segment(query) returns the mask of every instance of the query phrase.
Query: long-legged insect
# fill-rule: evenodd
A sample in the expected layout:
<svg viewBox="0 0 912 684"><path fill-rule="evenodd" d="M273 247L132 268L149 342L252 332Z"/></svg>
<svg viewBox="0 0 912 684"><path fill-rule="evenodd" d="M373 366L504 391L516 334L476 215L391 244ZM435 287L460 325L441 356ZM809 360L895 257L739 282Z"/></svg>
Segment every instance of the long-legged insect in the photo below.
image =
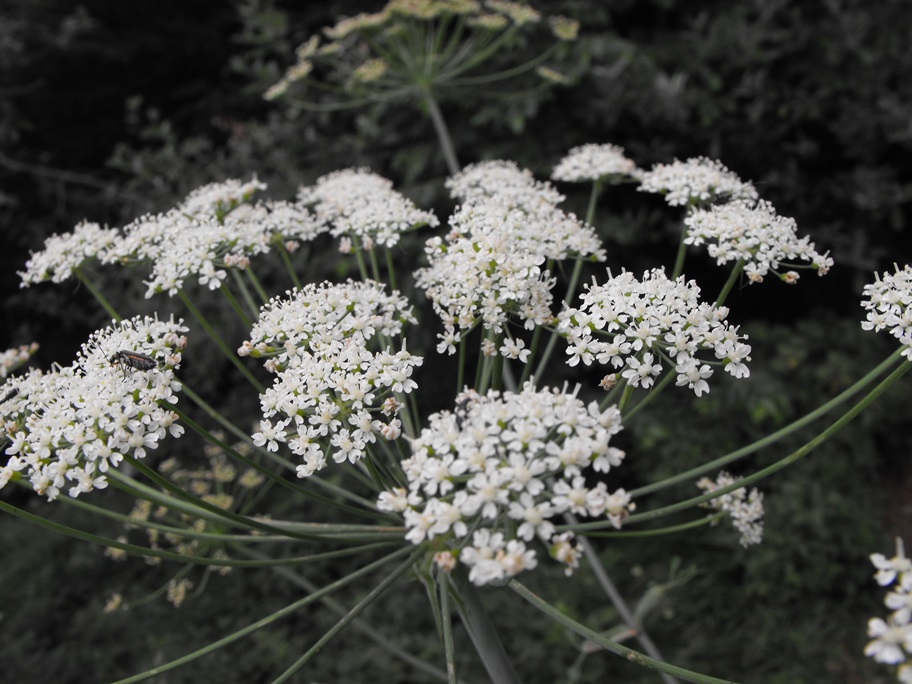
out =
<svg viewBox="0 0 912 684"><path fill-rule="evenodd" d="M120 350L111 355L109 358L111 365L116 365L127 366L136 370L147 371L152 369L158 366L158 362L150 356L141 353L124 350Z"/></svg>

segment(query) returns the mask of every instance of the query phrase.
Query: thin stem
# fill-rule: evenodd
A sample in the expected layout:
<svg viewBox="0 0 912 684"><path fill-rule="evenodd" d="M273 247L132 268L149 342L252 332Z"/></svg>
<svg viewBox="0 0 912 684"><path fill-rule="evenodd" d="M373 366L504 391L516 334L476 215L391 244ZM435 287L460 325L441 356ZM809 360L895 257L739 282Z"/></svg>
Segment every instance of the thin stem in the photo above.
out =
<svg viewBox="0 0 912 684"><path fill-rule="evenodd" d="M897 351L851 386L832 399L793 423L780 429L749 445L706 463L663 480L630 491L631 497L636 498L668 487L683 481L690 481L709 472L715 471L728 464L751 454L784 438L818 419L859 392L899 360L905 363L901 356L901 349ZM631 414L639 408L635 406Z"/></svg>
<svg viewBox="0 0 912 684"><path fill-rule="evenodd" d="M544 326L538 325L534 329L530 346L530 353L520 378L519 386L524 386L527 381L532 375L532 370L534 361L537 357L537 352L543 329L544 331Z"/></svg>
<svg viewBox="0 0 912 684"><path fill-rule="evenodd" d="M366 281L371 279L369 274L367 268L360 245L361 244L356 244L353 249L362 279Z"/></svg>
<svg viewBox="0 0 912 684"><path fill-rule="evenodd" d="M686 224L682 227L682 232L675 260L671 278L673 280L677 278L682 274L688 245L684 242L687 236L688 228Z"/></svg>
<svg viewBox="0 0 912 684"><path fill-rule="evenodd" d="M407 547L396 551L388 556L365 566L287 606L231 634L189 654L139 674L120 680L113 684L132 684L146 680L190 662L215 651L236 641L247 635L272 624L278 620L336 591L370 573L385 564L407 552Z"/></svg>
<svg viewBox="0 0 912 684"><path fill-rule="evenodd" d="M394 264L391 251L389 248L384 247L384 252L388 274L390 288L394 291L397 289L395 274Z"/></svg>
<svg viewBox="0 0 912 684"><path fill-rule="evenodd" d="M465 575L462 585L458 590L461 601L458 607L462 621L483 663L491 681L500 684L519 684L520 681L500 639L498 632L485 609L478 590Z"/></svg>
<svg viewBox="0 0 912 684"><path fill-rule="evenodd" d="M291 558L277 559L269 563L257 561L222 558L211 558L191 556L181 553L135 545L83 531L33 514L0 500L0 510L55 532L102 546L116 549L139 556L158 558L164 560L207 566L258 567L283 564L298 565L307 560L315 559L314 555Z"/></svg>
<svg viewBox="0 0 912 684"><path fill-rule="evenodd" d="M88 289L98 302L113 319L118 322L123 319L119 314L103 295L99 289L94 286L90 279L86 277L84 273L78 268L74 268L73 273L82 284Z"/></svg>
<svg viewBox="0 0 912 684"><path fill-rule="evenodd" d="M727 298L731 291L734 285L738 280L743 270L745 264L743 260L739 260L733 268L715 303L717 307L721 306Z"/></svg>
<svg viewBox="0 0 912 684"><path fill-rule="evenodd" d="M586 536L578 537L581 546L596 579L626 625L633 633L643 648L646 654L657 661L665 660L643 627L637 621L623 597L612 582L593 547ZM665 684L676 684L676 679L663 672L659 673ZM565 514L565 519L572 524L578 522L572 514Z"/></svg>
<svg viewBox="0 0 912 684"><path fill-rule="evenodd" d="M353 629L365 635L384 649L388 653L409 664L416 669L430 676L440 680L447 680L447 673L406 650L386 637L364 620L356 619L351 623ZM318 591L318 586L301 574L288 567L274 567L273 572L304 590L309 594ZM348 611L343 605L334 599L327 596L321 599L322 603L331 611L337 615L344 616ZM260 558L265 555L242 547L240 552L253 557Z"/></svg>
<svg viewBox="0 0 912 684"><path fill-rule="evenodd" d="M439 574L439 578L437 583L440 600L441 626L447 665L447 674L449 684L456 684L457 680L455 662L455 648L453 639L452 624L452 615L450 605L450 588L449 575L445 572Z"/></svg>
<svg viewBox="0 0 912 684"><path fill-rule="evenodd" d="M409 558L391 573L376 587L370 592L356 605L300 658L280 676L274 680L272 684L282 684L287 681L316 655L322 648L326 644L346 627L366 608L384 593L388 587L410 568L416 559L424 551L420 549L413 552Z"/></svg>
<svg viewBox="0 0 912 684"><path fill-rule="evenodd" d="M209 432L176 407L171 405L171 410L177 414L182 423L195 432L208 442L216 446L222 451L247 467L260 473L270 480L298 494L313 498L325 504L331 505L355 514L373 516L376 512L376 507L374 503L343 490L348 499L355 501L368 510L363 510L337 502L325 496L316 493L282 478L260 464L246 457L238 451Z"/></svg>
<svg viewBox="0 0 912 684"><path fill-rule="evenodd" d="M422 91L424 99L442 150L450 175L455 175L461 170L451 138L444 118L430 87L424 87Z"/></svg>
<svg viewBox="0 0 912 684"><path fill-rule="evenodd" d="M594 181L587 207L587 212L585 222L591 226L594 222L595 214L599 197L602 187L602 179L598 179Z"/></svg>
<svg viewBox="0 0 912 684"><path fill-rule="evenodd" d="M249 288L246 283L239 270L232 268L229 271L243 298L251 313L251 317L255 320L259 318L259 307L253 298Z"/></svg>
<svg viewBox="0 0 912 684"><path fill-rule="evenodd" d="M858 403L832 423L829 427L792 453L769 466L742 478L731 484L671 505L630 516L625 524L647 521L694 507L735 490L742 488L766 478L792 464L818 447L844 427L855 417L863 411L895 382L912 368L912 363L904 362ZM582 523L575 529L584 530L589 528L598 529L603 523Z"/></svg>
<svg viewBox="0 0 912 684"><path fill-rule="evenodd" d="M466 342L465 337L463 334L460 338L458 354L458 362L457 379L456 392L457 394L462 391L465 385L464 374L465 370L466 350Z"/></svg>
<svg viewBox="0 0 912 684"><path fill-rule="evenodd" d="M539 597L514 579L507 586L533 606L575 633L632 662L647 668L651 669L698 684L734 684L732 680L721 679L698 673L654 659L609 639L595 631L577 622Z"/></svg>
<svg viewBox="0 0 912 684"><path fill-rule="evenodd" d="M664 376L638 403L625 413L623 417L625 422L630 421L630 419L653 401L676 377L673 368L666 369Z"/></svg>
<svg viewBox="0 0 912 684"><path fill-rule="evenodd" d="M191 494L158 473L133 456L125 455L123 460L135 468L144 476L179 499L184 501L209 513L222 518L226 521L245 528L285 535L303 540L313 540L313 535L304 534L290 529L284 529L268 524L247 516L240 515L219 507ZM115 470L108 473L121 477L126 477Z"/></svg>
<svg viewBox="0 0 912 684"><path fill-rule="evenodd" d="M231 306L237 314L245 328L249 330L252 326L251 322L230 290L223 282L220 289L222 293L228 300Z"/></svg>
<svg viewBox="0 0 912 684"><path fill-rule="evenodd" d="M367 251L369 256L369 258L373 275L373 280L378 283L382 282L380 275L379 264L376 255L376 246L375 246Z"/></svg>
<svg viewBox="0 0 912 684"><path fill-rule="evenodd" d="M235 365L260 394L265 393L265 388L262 384L241 361L235 353L228 347L215 330L202 314L192 302L184 290L179 290L179 294L182 300L196 320L204 329L226 357Z"/></svg>
<svg viewBox="0 0 912 684"><path fill-rule="evenodd" d="M252 266L248 266L244 271L260 298L262 303L264 304L268 302L270 298L254 272Z"/></svg>
<svg viewBox="0 0 912 684"><path fill-rule="evenodd" d="M699 518L685 523L657 528L641 530L607 531L587 531L586 536L596 538L624 538L645 537L662 536L676 533L712 524L719 521L725 514L723 511L715 514Z"/></svg>
<svg viewBox="0 0 912 684"><path fill-rule="evenodd" d="M278 250L288 273L294 285L298 290L302 290L302 284L298 277L291 261L290 255L282 240L278 240Z"/></svg>
<svg viewBox="0 0 912 684"><path fill-rule="evenodd" d="M546 368L552 352L560 335L556 332L552 332L551 336L548 341L546 348L538 365L535 375L536 379L543 377ZM568 286L567 292L564 299L564 305L569 306L575 294L576 287L581 273L583 261L578 258L575 262Z"/></svg>

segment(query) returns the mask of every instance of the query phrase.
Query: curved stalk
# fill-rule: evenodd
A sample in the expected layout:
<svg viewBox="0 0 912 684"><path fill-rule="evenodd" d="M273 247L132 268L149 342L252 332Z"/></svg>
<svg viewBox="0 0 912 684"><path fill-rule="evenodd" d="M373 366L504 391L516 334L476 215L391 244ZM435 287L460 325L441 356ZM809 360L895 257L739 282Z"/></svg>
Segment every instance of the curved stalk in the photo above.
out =
<svg viewBox="0 0 912 684"><path fill-rule="evenodd" d="M749 455L784 438L818 419L849 399L860 391L899 360L906 363L901 356L901 349L897 351L851 386L829 401L787 426L735 451L691 469L654 483L630 491L630 495L634 498L663 489L683 481L689 481L707 473L715 471L726 465ZM630 412L635 412L639 405Z"/></svg>
<svg viewBox="0 0 912 684"><path fill-rule="evenodd" d="M638 622L629 608L625 600L613 583L588 539L584 536L578 538L580 544L598 583L609 599L626 625L632 632L641 645L648 656L657 661L664 662L665 660L643 627ZM660 671L660 676L665 684L676 684L676 680L668 674ZM575 516L567 513L564 517L572 524L576 522Z"/></svg>
<svg viewBox="0 0 912 684"><path fill-rule="evenodd" d="M407 663L416 669L430 676L440 680L447 680L447 674L435 666L416 656L386 637L368 623L360 619L355 619L351 624L353 629L365 635L392 655ZM318 586L299 573L288 567L276 567L272 569L277 574L310 594L318 590ZM334 613L343 617L348 611L342 604L328 596L324 596L321 600L326 607ZM242 548L240 552L253 557L263 557L258 552Z"/></svg>
<svg viewBox="0 0 912 684"><path fill-rule="evenodd" d="M420 549L412 553L410 557L391 573L376 587L370 592L357 604L332 628L289 668L271 683L274 684L282 684L286 682L318 653L320 649L347 626L366 608L384 593L388 587L411 567L415 559L422 553Z"/></svg>
<svg viewBox="0 0 912 684"><path fill-rule="evenodd" d="M270 299L268 295L253 270L252 266L248 266L244 271L260 298L263 304L266 304Z"/></svg>
<svg viewBox="0 0 912 684"><path fill-rule="evenodd" d="M259 307L252 297L250 290L247 285L239 270L235 268L231 268L229 271L243 298L251 313L251 317L255 320L259 318Z"/></svg>
<svg viewBox="0 0 912 684"><path fill-rule="evenodd" d="M370 573L384 564L404 554L408 549L404 548L393 553L388 556L363 567L315 592L231 634L189 654L136 675L119 680L113 684L132 684L146 680L190 662L215 651L236 641L245 636L270 625L280 619L306 606Z"/></svg>
<svg viewBox="0 0 912 684"><path fill-rule="evenodd" d="M736 684L731 680L718 678L698 673L654 659L609 639L595 631L577 622L539 597L514 579L507 586L533 606L575 633L632 662L647 668L691 682L698 684Z"/></svg>
<svg viewBox="0 0 912 684"><path fill-rule="evenodd" d="M835 421L826 429L801 447L773 464L742 478L731 484L680 502L646 512L631 515L625 523L630 524L654 519L694 507L728 493L755 483L772 475L805 456L834 435L865 409L894 383L912 368L912 363L904 362L865 397ZM606 522L582 523L574 528L578 531L603 528L611 523Z"/></svg>
<svg viewBox="0 0 912 684"><path fill-rule="evenodd" d="M184 290L179 290L179 294L185 305L196 320L200 324L226 357L231 361L260 394L265 393L265 388L262 384L241 361L233 351L228 347L208 321L197 308L189 298Z"/></svg>
<svg viewBox="0 0 912 684"><path fill-rule="evenodd" d="M241 307L240 304L231 292L229 288L223 282L220 288L221 293L225 296L232 308L237 314L242 324L249 330L252 325L251 321Z"/></svg>
<svg viewBox="0 0 912 684"><path fill-rule="evenodd" d="M93 283L85 275L79 268L74 268L73 273L77 278L90 292L98 302L113 319L118 322L122 320L119 314L103 295L99 289L95 287Z"/></svg>
<svg viewBox="0 0 912 684"><path fill-rule="evenodd" d="M739 260L733 268L714 305L718 307L722 306L730 293L734 285L738 280L743 270L745 264L743 260Z"/></svg>

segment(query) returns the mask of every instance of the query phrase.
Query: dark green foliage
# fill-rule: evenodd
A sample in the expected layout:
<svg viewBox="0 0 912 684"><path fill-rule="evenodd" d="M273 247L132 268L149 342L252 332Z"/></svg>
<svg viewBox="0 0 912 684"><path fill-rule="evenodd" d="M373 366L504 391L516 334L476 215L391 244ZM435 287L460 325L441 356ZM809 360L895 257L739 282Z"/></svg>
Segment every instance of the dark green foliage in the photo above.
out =
<svg viewBox="0 0 912 684"><path fill-rule="evenodd" d="M727 304L754 346L751 382L720 384L702 401L676 390L631 422L625 435L630 487L654 481L732 450L784 425L840 391L892 351L892 341L859 330L861 288L875 270L909 262L912 122L908 2L785 3L563 0L544 8L582 21L581 39L559 55L558 65L573 85L508 102L466 97L443 105L461 162L510 157L544 178L571 147L588 142L620 143L641 166L699 155L720 158L836 258L836 267L826 280L807 275L795 289L773 282L737 289ZM0 222L2 229L3 348L33 340L43 344L39 364L67 363L86 334L106 320L88 293L69 284L18 291L14 273L50 233L68 231L82 218L120 226L144 211L161 211L204 182L258 174L275 198L291 198L297 186L339 167L369 166L414 199L446 216L451 207L441 188L446 169L430 123L417 107L402 104L333 113L303 113L259 98L292 60L296 45L339 16L377 8L368 2L123 3L34 0L0 8ZM679 563L690 579L666 592L644 624L671 663L747 682L887 681L883 671L862 657L866 618L884 613L868 553L891 553L893 533L912 535L902 507L907 498L910 406L903 383L822 448L762 484L767 509L765 542L743 551L729 525L660 539L595 540L614 579L632 603ZM134 599L154 590L176 570L132 560L118 565L83 543L44 534L8 517L0 519L0 636L4 681L110 681L184 654L300 598L302 591L258 569L213 578L200 597L175 610L160 599L126 613L100 614L108 593L118 589ZM581 654L579 640L520 604L508 589L483 592L525 682L657 681L655 676L604 652ZM167 682L270 681L338 619L321 607L280 622L229 650L167 675ZM681 219L657 198L626 188L607 189L597 222L608 246L610 267L637 270L670 262ZM329 645L297 681L428 681L351 630ZM403 646L443 667L443 657L422 588L403 582L369 613L369 623ZM593 628L610 630L620 622L583 568L571 582L545 567L525 583ZM228 385L229 371L210 349L187 372L241 424L251 412L251 393ZM115 305L130 314L158 308L164 300L142 301L141 273L99 272ZM779 459L814 434L814 427L731 468L738 475ZM712 297L725 279L704 254L692 254L687 270ZM464 633L456 632L462 678L483 680ZM335 277L346 267L330 249L307 273L312 278ZM696 494L688 483L642 500L641 510ZM415 265L424 236L410 236L399 256L404 270ZM97 521L31 501L75 526L93 527ZM339 577L348 565L308 569L317 585ZM569 205L583 215L588 190L565 186ZM437 321L423 309L421 332L431 345ZM361 586L338 599L352 606L367 589ZM692 511L667 520L668 525L697 517ZM579 379L562 367L554 377ZM277 494L274 511L290 505Z"/></svg>

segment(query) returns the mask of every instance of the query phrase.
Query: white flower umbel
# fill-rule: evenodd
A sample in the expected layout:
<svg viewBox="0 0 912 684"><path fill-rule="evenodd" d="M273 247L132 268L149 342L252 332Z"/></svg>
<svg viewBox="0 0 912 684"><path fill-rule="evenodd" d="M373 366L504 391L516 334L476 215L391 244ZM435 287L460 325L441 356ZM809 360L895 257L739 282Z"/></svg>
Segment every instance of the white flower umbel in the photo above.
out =
<svg viewBox="0 0 912 684"><path fill-rule="evenodd" d="M778 216L770 203L762 200L758 202L741 200L692 211L684 220L687 227L686 245L701 245L706 243L708 253L719 265L740 261L744 262L744 271L751 282L761 282L770 271L789 284L795 284L799 275L793 271L778 273L781 265L796 268L807 268L806 262L822 276L832 267L833 261L827 253L819 254L808 236L798 238L795 219Z"/></svg>
<svg viewBox="0 0 912 684"><path fill-rule="evenodd" d="M213 289L220 288L229 268L246 268L251 257L268 252L273 244L311 240L325 229L303 205L285 202L263 202L256 205L245 204L255 190L266 186L259 182L227 181L206 186L194 192L178 207L162 214L143 216L123 228L123 236L105 255L105 261L111 263L151 262L151 276L147 283L147 298L161 291L173 296L184 286L187 279L195 276L200 284Z"/></svg>
<svg viewBox="0 0 912 684"><path fill-rule="evenodd" d="M508 207L534 211L548 206L555 207L566 198L548 182L535 180L530 170L522 169L513 161L495 160L471 164L445 182L452 198L466 202L497 198Z"/></svg>
<svg viewBox="0 0 912 684"><path fill-rule="evenodd" d="M663 194L666 201L670 206L695 206L721 200L736 199L755 200L759 196L752 184L744 181L718 161L699 156L683 162L677 160L669 164L658 164L641 176L641 184L637 190Z"/></svg>
<svg viewBox="0 0 912 684"><path fill-rule="evenodd" d="M625 157L623 147L611 144L586 144L572 149L557 165L551 175L552 180L568 182L594 182L598 181L612 183L621 182L640 178L642 174L633 161Z"/></svg>
<svg viewBox="0 0 912 684"><path fill-rule="evenodd" d="M45 241L45 250L32 253L25 265L25 270L17 273L21 279L20 287L28 287L33 284L49 280L55 283L63 282L72 276L73 270L79 268L87 261L102 258L118 239L118 229L106 229L95 223L83 221L75 227L72 232L62 235L53 235Z"/></svg>
<svg viewBox="0 0 912 684"><path fill-rule="evenodd" d="M723 511L728 514L733 524L740 534L740 543L743 547L758 544L762 541L763 529L763 494L756 489L752 489L749 494L746 488L742 487L722 495L707 502L704 506ZM737 479L725 472L721 472L714 482L708 478L703 478L697 482L697 487L707 492L712 492L720 488L736 483Z"/></svg>
<svg viewBox="0 0 912 684"><path fill-rule="evenodd" d="M469 330L480 321L485 328L500 333L510 315L518 317L528 329L551 321L551 289L556 282L544 267L545 255L518 247L508 232L487 231L473 236L460 234L447 240L437 237L428 240L425 249L430 265L415 272L416 283L432 301L434 309L443 321L449 337L442 336L445 346L455 351L452 345L462 339L456 329ZM451 218L451 227L472 210L465 208Z"/></svg>
<svg viewBox="0 0 912 684"><path fill-rule="evenodd" d="M5 379L15 370L25 364L38 349L39 345L35 342L28 345L21 345L16 348L12 348L0 353L0 379Z"/></svg>
<svg viewBox="0 0 912 684"><path fill-rule="evenodd" d="M912 267L906 265L901 271L897 265L895 273L875 274L875 282L864 286L865 299L861 303L863 308L868 312L866 320L862 322L862 329L878 332L886 328L899 342L903 348L902 355L912 362L912 287Z"/></svg>
<svg viewBox="0 0 912 684"><path fill-rule="evenodd" d="M260 181L255 176L249 181L243 181L236 179L230 179L205 185L191 192L181 203L177 208L184 214L190 216L212 216L220 220L240 205L251 201L254 194L259 191L267 188L266 184Z"/></svg>
<svg viewBox="0 0 912 684"><path fill-rule="evenodd" d="M457 397L455 410L433 414L419 437L411 442L411 456L402 463L409 487L381 493L378 508L402 513L408 530L406 538L416 545L431 541L436 551L445 550L470 567L470 580L477 585L503 581L537 564L536 551L529 546L537 538L553 556L572 570L579 558L567 534L557 535L552 519L568 511L583 517L605 518L617 529L634 505L623 488L610 493L603 479L624 458L624 453L608 443L622 428L620 414L615 406L601 411L594 402L587 406L573 395L555 390L537 390L530 381L519 393L493 391L482 397L470 389Z"/></svg>
<svg viewBox="0 0 912 684"><path fill-rule="evenodd" d="M427 226L436 227L440 223L434 213L418 209L413 202L393 189L392 182L365 169L347 169L331 173L318 179L314 186L299 188L298 201L312 208L318 220L326 226L334 237L354 239L353 247L371 249L375 244L390 248L397 244L402 233Z"/></svg>
<svg viewBox="0 0 912 684"><path fill-rule="evenodd" d="M404 323L414 322L408 302L396 292L388 296L381 285L371 281L310 285L272 300L262 309L258 322L252 327L250 339L237 351L241 355L267 359L265 366L278 377L260 398L264 419L260 423L260 431L253 435L254 443L275 452L283 442L305 462L297 467L298 477L306 477L326 466L328 454L336 463L358 461L379 433L385 439L396 439L400 433L397 402L391 401L393 393L410 393L417 385L411 378L413 369L422 363L422 358L410 354L403 343L398 352L388 348L389 338L401 334ZM386 424L378 419L381 412L388 417ZM375 340L373 346L383 348L373 352L368 345Z"/></svg>
<svg viewBox="0 0 912 684"><path fill-rule="evenodd" d="M416 272L416 283L426 291L445 327L438 350L453 353L462 333L480 322L484 328L500 333L509 317L516 317L526 329L551 322L551 289L556 281L544 267L546 260L581 259L604 260L605 253L592 227L546 202L539 204L535 210L513 206L509 200L496 197L473 199L457 209L449 221L450 231L445 238L436 237L427 241L425 249L430 265Z"/></svg>
<svg viewBox="0 0 912 684"><path fill-rule="evenodd" d="M896 555L890 559L879 553L871 554L870 558L877 571L874 579L882 586L896 585L886 594L885 605L892 611L886 620L879 618L871 618L868 623L868 635L873 639L865 646L864 653L878 662L891 665L898 665L905 662L912 651L912 563L905 555L902 539L896 538ZM909 666L901 666L897 671L898 681L906 681L909 676Z"/></svg>
<svg viewBox="0 0 912 684"><path fill-rule="evenodd" d="M708 379L713 373L713 365L723 364L724 369L736 378L747 377L751 349L737 328L726 323L728 309L699 302L699 288L695 281L685 282L683 275L672 282L662 269L645 272L641 280L626 271L609 279L605 284L591 284L581 296L582 306L565 310L560 314L558 329L568 340L568 364L575 367L581 360L586 366L595 362L613 367L631 386L649 388L661 373L662 363L673 367L677 375L677 385L690 387L698 397L709 391ZM700 352L711 353L716 359L700 360Z"/></svg>
<svg viewBox="0 0 912 684"><path fill-rule="evenodd" d="M106 472L120 463L125 455L141 459L169 433L176 438L182 434L183 427L175 423L177 416L168 406L177 402L181 384L173 377L187 341L183 334L187 329L179 322L137 317L95 332L83 346L74 365L45 374L35 371L7 382L0 389L4 397L13 395L1 404L4 436L12 442L5 452L10 458L0 472L0 488L14 477L27 476L36 492L54 500L63 490L74 496L107 486ZM120 352L142 355L143 367L151 362L152 367L141 370Z"/></svg>

